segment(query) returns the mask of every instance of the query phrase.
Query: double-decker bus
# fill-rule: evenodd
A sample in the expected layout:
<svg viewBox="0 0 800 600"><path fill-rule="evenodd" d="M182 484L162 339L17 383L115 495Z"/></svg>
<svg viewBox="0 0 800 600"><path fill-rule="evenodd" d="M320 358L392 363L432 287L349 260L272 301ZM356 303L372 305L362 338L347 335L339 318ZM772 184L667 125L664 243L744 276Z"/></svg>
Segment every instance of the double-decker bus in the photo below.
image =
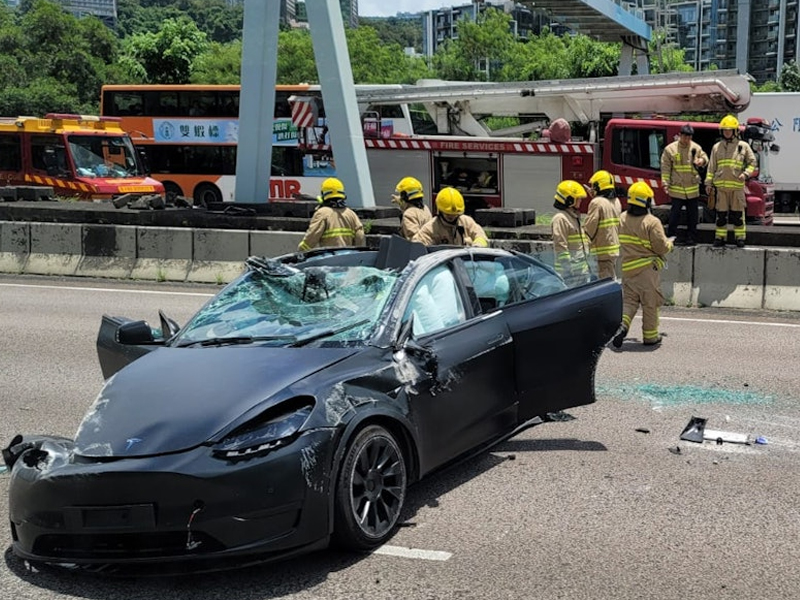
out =
<svg viewBox="0 0 800 600"><path fill-rule="evenodd" d="M163 183L168 194L190 197L198 204L234 200L240 85L105 85L101 93L101 115L121 118L122 127L146 154L153 177ZM318 85L276 85L269 201L317 195L321 178L335 175L335 165L331 151L321 90ZM360 106L365 135L373 138L412 133L410 115L406 105L373 107ZM379 86L357 86L371 89Z"/></svg>

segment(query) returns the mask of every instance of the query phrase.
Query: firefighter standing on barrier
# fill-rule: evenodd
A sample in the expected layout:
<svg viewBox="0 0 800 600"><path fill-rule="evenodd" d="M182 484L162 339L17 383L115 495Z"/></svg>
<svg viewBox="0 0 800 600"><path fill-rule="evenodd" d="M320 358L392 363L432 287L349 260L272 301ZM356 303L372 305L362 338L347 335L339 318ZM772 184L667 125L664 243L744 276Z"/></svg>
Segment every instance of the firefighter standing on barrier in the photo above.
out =
<svg viewBox="0 0 800 600"><path fill-rule="evenodd" d="M322 182L320 194L317 200L320 204L315 211L304 237L297 248L301 251L307 251L319 246L328 247L365 246L366 239L362 223L356 213L345 205L346 197L345 190L341 180L334 178L327 178Z"/></svg>
<svg viewBox="0 0 800 600"><path fill-rule="evenodd" d="M587 215L582 228L588 237L590 244L590 251L597 261L599 278L617 278L616 265L619 254L619 241L618 237L619 219L621 212L621 204L616 195L614 179L613 175L607 171L601 170L593 174L589 181L589 195L591 199L588 206Z"/></svg>
<svg viewBox="0 0 800 600"><path fill-rule="evenodd" d="M739 123L735 116L729 115L721 120L719 125L723 139L715 144L711 152L705 183L709 196L716 192L715 208L717 217L713 247L725 247L728 231L728 224L732 224L736 246L740 248L745 247L746 229L745 222L746 200L744 187L746 179L754 173L757 164L755 156L748 143L739 139Z"/></svg>
<svg viewBox="0 0 800 600"><path fill-rule="evenodd" d="M660 272L666 264L665 256L673 249L672 239L667 238L661 221L650 213L655 193L646 182L633 183L628 191L628 206L620 220L620 238L622 262L623 312L622 323L612 342L614 348L620 348L640 305L643 311L642 340L644 345L653 346L659 345L662 340L659 330L659 310L665 300L661 291Z"/></svg>
<svg viewBox="0 0 800 600"><path fill-rule="evenodd" d="M702 182L699 170L707 165L708 157L700 145L693 141L694 129L688 122L680 128L679 139L666 146L661 157L661 177L663 186L670 198L671 204L667 236L676 236L682 207L686 206L687 220L687 230L686 245L693 246L697 244L697 229L700 187Z"/></svg>
<svg viewBox="0 0 800 600"><path fill-rule="evenodd" d="M401 220L401 234L406 240L411 240L425 223L433 219L431 212L424 203L424 194L421 182L414 177L404 177L397 185L392 198L392 203L397 204L402 211Z"/></svg>
<svg viewBox="0 0 800 600"><path fill-rule="evenodd" d="M450 245L488 247L488 238L482 227L475 222L470 216L464 214L465 206L463 195L453 187L444 187L437 195L435 201L437 212L437 216L423 225L412 240L428 246L435 245Z"/></svg>
<svg viewBox="0 0 800 600"><path fill-rule="evenodd" d="M554 216L551 222L551 231L555 258L554 267L568 285L578 285L587 281L590 274L587 258L589 240L582 228L579 209L587 194L583 186L574 180L564 180L558 184L554 198L554 206L558 211Z"/></svg>

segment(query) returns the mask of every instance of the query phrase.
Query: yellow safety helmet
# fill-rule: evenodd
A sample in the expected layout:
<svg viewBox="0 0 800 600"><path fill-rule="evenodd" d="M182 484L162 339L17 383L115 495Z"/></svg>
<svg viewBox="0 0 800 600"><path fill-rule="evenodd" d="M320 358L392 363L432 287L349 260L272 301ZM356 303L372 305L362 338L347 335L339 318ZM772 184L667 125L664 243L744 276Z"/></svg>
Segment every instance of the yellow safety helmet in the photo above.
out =
<svg viewBox="0 0 800 600"><path fill-rule="evenodd" d="M628 205L636 206L647 209L651 207L654 196L654 193L651 187L644 181L638 181L629 186L627 199Z"/></svg>
<svg viewBox="0 0 800 600"><path fill-rule="evenodd" d="M589 181L590 186L598 193L607 190L615 188L614 178L612 174L605 170L599 170L593 174Z"/></svg>
<svg viewBox="0 0 800 600"><path fill-rule="evenodd" d="M437 211L445 214L449 216L455 216L463 214L465 210L465 203L462 195L457 189L450 187L444 187L437 195L435 200Z"/></svg>
<svg viewBox="0 0 800 600"><path fill-rule="evenodd" d="M342 200L346 199L345 189L343 184L339 179L331 177L326 179L322 182L320 196L318 199L321 202L342 199Z"/></svg>
<svg viewBox="0 0 800 600"><path fill-rule="evenodd" d="M728 115L723 117L719 124L719 129L731 129L735 132L738 132L739 124L738 119L732 115Z"/></svg>
<svg viewBox="0 0 800 600"><path fill-rule="evenodd" d="M405 177L396 185L395 193L404 201L419 199L423 199L423 187L420 181L413 177Z"/></svg>
<svg viewBox="0 0 800 600"><path fill-rule="evenodd" d="M587 193L582 185L576 181L572 180L564 180L558 184L554 198L556 202L568 207L572 207L579 203L580 200L587 197Z"/></svg>

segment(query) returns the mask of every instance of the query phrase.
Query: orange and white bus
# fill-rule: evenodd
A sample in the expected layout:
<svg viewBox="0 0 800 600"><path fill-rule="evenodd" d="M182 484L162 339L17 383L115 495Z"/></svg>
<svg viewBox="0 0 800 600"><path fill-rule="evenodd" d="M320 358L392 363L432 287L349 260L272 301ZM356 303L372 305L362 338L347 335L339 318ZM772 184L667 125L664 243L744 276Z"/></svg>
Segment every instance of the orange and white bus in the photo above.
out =
<svg viewBox="0 0 800 600"><path fill-rule="evenodd" d="M121 118L121 127L130 134L135 144L145 151L153 177L163 183L168 194L192 197L197 204L234 200L236 158L239 124L239 85L105 85L101 93L101 115ZM335 175L335 167L328 139L326 118L320 86L314 85L277 85L272 144L272 166L269 190L269 201L295 199L300 195L317 196L321 178ZM412 134L410 114L406 105L373 107L360 107L366 136L389 138L394 134ZM370 88L387 86L356 86Z"/></svg>

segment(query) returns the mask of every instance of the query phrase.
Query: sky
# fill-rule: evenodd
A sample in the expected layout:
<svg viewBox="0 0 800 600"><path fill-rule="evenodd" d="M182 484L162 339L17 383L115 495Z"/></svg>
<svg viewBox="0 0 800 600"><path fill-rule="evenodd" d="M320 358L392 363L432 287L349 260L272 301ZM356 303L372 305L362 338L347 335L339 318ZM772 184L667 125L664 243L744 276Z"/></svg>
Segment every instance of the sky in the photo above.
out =
<svg viewBox="0 0 800 600"><path fill-rule="evenodd" d="M359 16L394 16L399 12L418 12L440 8L444 6L467 4L468 0L464 1L452 0L359 0L358 4Z"/></svg>

